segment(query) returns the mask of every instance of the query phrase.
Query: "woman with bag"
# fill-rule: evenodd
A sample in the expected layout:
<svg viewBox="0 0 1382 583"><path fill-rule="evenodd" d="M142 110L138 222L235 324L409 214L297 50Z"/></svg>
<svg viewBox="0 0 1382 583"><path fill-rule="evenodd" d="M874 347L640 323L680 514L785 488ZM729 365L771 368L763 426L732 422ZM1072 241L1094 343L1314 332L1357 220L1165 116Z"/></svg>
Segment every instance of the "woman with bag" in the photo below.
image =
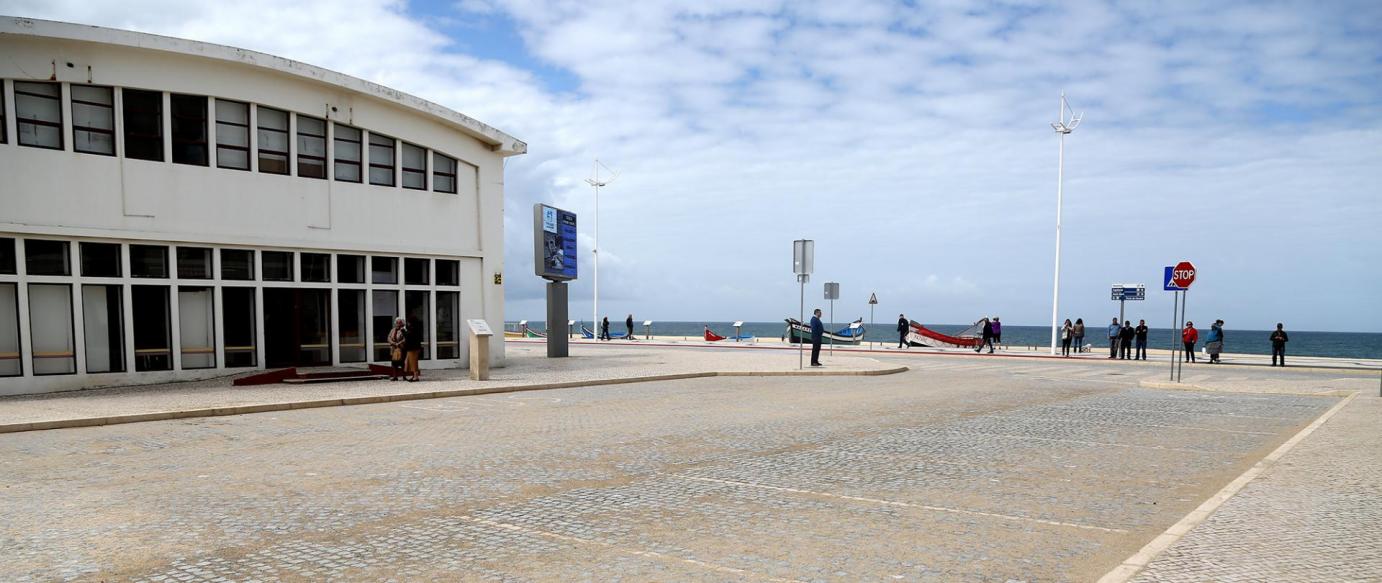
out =
<svg viewBox="0 0 1382 583"><path fill-rule="evenodd" d="M1070 320L1066 319L1061 329L1062 354L1064 357L1068 357L1070 352L1070 348L1073 336L1073 326Z"/></svg>
<svg viewBox="0 0 1382 583"><path fill-rule="evenodd" d="M395 318L393 329L389 333L387 339L390 349L390 353L391 373L390 380L395 381L403 376L404 356L404 346L406 339L406 331L404 318Z"/></svg>

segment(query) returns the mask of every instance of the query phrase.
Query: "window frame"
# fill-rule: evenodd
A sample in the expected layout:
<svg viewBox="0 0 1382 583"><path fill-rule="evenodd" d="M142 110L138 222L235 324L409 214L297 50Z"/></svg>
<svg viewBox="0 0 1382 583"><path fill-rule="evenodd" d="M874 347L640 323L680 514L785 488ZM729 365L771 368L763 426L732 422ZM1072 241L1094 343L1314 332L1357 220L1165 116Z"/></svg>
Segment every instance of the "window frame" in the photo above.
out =
<svg viewBox="0 0 1382 583"><path fill-rule="evenodd" d="M158 162L165 162L167 157L164 149L163 96L163 91L147 90L132 88L121 88L121 112L123 126L121 131L124 144L123 153L123 158ZM158 131L152 134L131 130L136 124L131 123L131 115L150 115L157 120ZM131 156L131 142L141 143L147 140L153 140L158 144L156 157ZM134 94L148 94L156 97L153 101L157 106L152 110L140 107L132 109L130 97Z"/></svg>
<svg viewBox="0 0 1382 583"><path fill-rule="evenodd" d="M255 125L256 133L255 156L258 172L277 175L291 175L292 169L291 158L292 154L291 113L285 110L265 106L255 105ZM286 150L282 151L264 148L265 141L261 136L265 132L281 134ZM265 169L263 158L265 153L275 156L281 156L284 169L280 172ZM283 129L264 126L264 111L283 114Z"/></svg>
<svg viewBox="0 0 1382 583"><path fill-rule="evenodd" d="M369 184L376 186L393 187L397 185L397 159L399 151L397 144L398 140L389 136L370 131L368 139ZM388 148L387 164L375 162L375 148ZM382 170L386 169L390 172L388 182L376 182L374 176L375 169ZM376 143L376 140L387 140L388 144Z"/></svg>
<svg viewBox="0 0 1382 583"><path fill-rule="evenodd" d="M208 167L210 166L208 125L209 101L207 96L175 93L169 93L170 129L172 148L172 162L178 164ZM195 129L187 123L195 125L199 122L200 128L200 138L188 138L180 135L180 130ZM184 149L188 152L200 151L201 160L197 161L182 154ZM190 107L189 104L195 100L201 107ZM181 108L187 108L180 112Z"/></svg>
<svg viewBox="0 0 1382 583"><path fill-rule="evenodd" d="M63 132L64 112L62 83L42 81L21 81L14 81L16 129L17 137L16 143L20 146L54 150L65 150L65 137ZM36 99L57 101L57 121L38 119L27 119L20 115L18 100L20 95ZM51 146L34 143L25 143L24 133L22 127L26 124L36 126L55 128L58 139L57 146ZM50 95L30 92L21 90L20 85L42 85L55 87L57 91L56 97Z"/></svg>
<svg viewBox="0 0 1382 583"><path fill-rule="evenodd" d="M433 188L433 192L437 192L451 194L458 194L459 191L457 178L459 166L459 160L435 150L433 152ZM449 178L451 185L450 190L442 189L437 187L437 177ZM441 164L437 164L439 159L450 162L450 173L443 172Z"/></svg>
<svg viewBox="0 0 1382 583"><path fill-rule="evenodd" d="M400 184L404 189L409 189L427 191L427 176L429 168L428 153L427 148L404 141L400 141L400 151L402 152L401 175ZM408 158L407 153L409 148L414 148L421 152L421 156L422 168L408 167ZM408 176L415 176L421 178L421 186L408 186Z"/></svg>
<svg viewBox="0 0 1382 583"><path fill-rule="evenodd" d="M250 103L225 99L215 98L213 106L216 116L215 120L216 132L216 168L250 171L252 166L251 162L253 155L251 143ZM237 128L243 131L245 146L239 146L231 144L223 144L220 139L220 130L223 126ZM221 111L220 107L223 103L228 105L244 107L244 124L232 121L223 121L220 115ZM221 149L244 152L245 160L243 168L223 163L221 159Z"/></svg>
<svg viewBox="0 0 1382 583"><path fill-rule="evenodd" d="M296 135L298 149L297 160L297 177L320 179L327 179L327 144L328 132L326 119L297 114ZM320 141L322 155L318 156L304 153L306 149L304 143L305 139L316 139ZM317 176L303 173L303 160L318 162L321 174ZM303 120L307 120L321 124L321 134L304 133Z"/></svg>
<svg viewBox="0 0 1382 583"><path fill-rule="evenodd" d="M115 117L116 113L114 87L101 85L87 84L69 84L70 103L74 111L72 117L72 140L74 152L98 155L116 156L117 151L115 125ZM109 130L89 126L79 125L75 111L78 104L88 107L108 110L110 126ZM77 132L83 132L108 135L110 139L110 151L106 152L94 150L82 149L77 138ZM103 89L109 91L110 105L78 99L74 90L77 87Z"/></svg>
<svg viewBox="0 0 1382 583"><path fill-rule="evenodd" d="M335 123L333 129L333 153L332 157L333 165L332 178L337 181L357 183L363 183L365 178L364 165L366 151L363 144L364 138L362 129L351 126ZM342 142L354 144L356 153L360 157L355 160L342 159L341 154L343 150L340 146ZM342 164L355 167L356 179L342 178L338 166ZM341 135L343 130L356 132L356 139L345 138Z"/></svg>

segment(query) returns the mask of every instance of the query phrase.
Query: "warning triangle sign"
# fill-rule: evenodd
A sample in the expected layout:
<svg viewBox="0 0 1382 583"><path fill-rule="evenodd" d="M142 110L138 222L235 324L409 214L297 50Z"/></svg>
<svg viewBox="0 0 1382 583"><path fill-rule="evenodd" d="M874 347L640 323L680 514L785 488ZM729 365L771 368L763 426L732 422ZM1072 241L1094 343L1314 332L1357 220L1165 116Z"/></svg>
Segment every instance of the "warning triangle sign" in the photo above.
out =
<svg viewBox="0 0 1382 583"><path fill-rule="evenodd" d="M871 293L870 298L868 303L871 305L875 305L878 304L878 299L877 301L876 293Z"/></svg>

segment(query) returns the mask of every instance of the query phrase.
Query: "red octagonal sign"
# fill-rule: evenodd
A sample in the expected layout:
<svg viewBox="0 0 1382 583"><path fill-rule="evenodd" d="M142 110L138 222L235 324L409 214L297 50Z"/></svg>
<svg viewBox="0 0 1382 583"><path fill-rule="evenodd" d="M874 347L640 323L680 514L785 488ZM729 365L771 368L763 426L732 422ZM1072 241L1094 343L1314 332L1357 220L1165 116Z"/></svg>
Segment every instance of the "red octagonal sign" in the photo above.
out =
<svg viewBox="0 0 1382 583"><path fill-rule="evenodd" d="M1196 269L1194 265L1188 261L1180 261L1174 268L1172 274L1172 281L1182 289L1188 289L1195 280L1196 274Z"/></svg>

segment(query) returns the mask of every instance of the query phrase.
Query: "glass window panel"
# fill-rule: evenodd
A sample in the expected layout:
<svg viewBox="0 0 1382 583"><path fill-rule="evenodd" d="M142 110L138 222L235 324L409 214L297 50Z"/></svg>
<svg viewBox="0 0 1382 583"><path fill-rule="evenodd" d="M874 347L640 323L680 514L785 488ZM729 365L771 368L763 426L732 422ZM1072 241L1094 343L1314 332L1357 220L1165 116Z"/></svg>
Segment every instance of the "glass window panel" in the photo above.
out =
<svg viewBox="0 0 1382 583"><path fill-rule="evenodd" d="M19 376L23 374L23 364L21 358L20 333L19 328L17 283L0 283L0 376Z"/></svg>
<svg viewBox="0 0 1382 583"><path fill-rule="evenodd" d="M365 329L365 290L349 290L343 289L338 291L338 316L340 335L339 341L341 362L362 362L366 360Z"/></svg>
<svg viewBox="0 0 1382 583"><path fill-rule="evenodd" d="M116 285L82 285L83 301L84 338L86 369L87 373L112 372L125 372L122 286ZM85 245L82 252L85 256Z"/></svg>
<svg viewBox="0 0 1382 583"><path fill-rule="evenodd" d="M207 128L208 98L203 96L172 94L170 100L172 126L173 162L183 164L207 166L208 162L208 133Z"/></svg>
<svg viewBox="0 0 1382 583"><path fill-rule="evenodd" d="M107 155L114 155L114 100L112 88L97 86L70 84L74 147L74 151Z"/></svg>
<svg viewBox="0 0 1382 583"><path fill-rule="evenodd" d="M305 116L297 115L298 143L298 177L325 178L326 134L326 122L321 119Z"/></svg>
<svg viewBox="0 0 1382 583"><path fill-rule="evenodd" d="M429 324L431 316L429 306L430 291L411 290L405 292L407 323L409 327L420 326L423 333L422 351L420 357L422 359L430 359L430 329Z"/></svg>
<svg viewBox="0 0 1382 583"><path fill-rule="evenodd" d="M63 241L58 241L25 239L25 248L26 268L28 275L66 276L71 274L69 242Z"/></svg>
<svg viewBox="0 0 1382 583"><path fill-rule="evenodd" d="M261 255L263 280L268 281L294 281L293 262L293 252L262 251Z"/></svg>
<svg viewBox="0 0 1382 583"><path fill-rule="evenodd" d="M359 129L337 124L334 128L334 175L337 180L356 182L361 182L361 170L362 154L361 147L362 133Z"/></svg>
<svg viewBox="0 0 1382 583"><path fill-rule="evenodd" d="M6 110L6 99L4 95L4 91L0 91L0 144L6 143L8 137L7 133ZM4 85L0 82L0 86ZM0 366L4 365L0 362Z"/></svg>
<svg viewBox="0 0 1382 583"><path fill-rule="evenodd" d="M326 254L306 253L299 253L301 281L308 282L330 282L330 256Z"/></svg>
<svg viewBox="0 0 1382 583"><path fill-rule="evenodd" d="M249 105L246 103L216 99L216 111L217 166L223 168L249 170Z"/></svg>
<svg viewBox="0 0 1382 583"><path fill-rule="evenodd" d="M391 290L374 290L371 294L372 301L373 349L373 361L380 362L390 361L390 348L388 342L388 335L392 329L394 320L398 315L398 292Z"/></svg>
<svg viewBox="0 0 1382 583"><path fill-rule="evenodd" d="M135 371L172 370L171 334L169 296L169 288L165 286L131 285L132 313L131 324L134 334Z"/></svg>
<svg viewBox="0 0 1382 583"><path fill-rule="evenodd" d="M258 319L255 308L255 289L244 287L223 287L222 292L224 314L222 319L225 330L224 358L226 367L253 367L257 364L256 335L256 324Z"/></svg>
<svg viewBox="0 0 1382 583"><path fill-rule="evenodd" d="M214 295L211 287L178 287L181 364L182 369L215 368L214 333Z"/></svg>
<svg viewBox="0 0 1382 583"><path fill-rule="evenodd" d="M122 272L121 262L121 248L120 244L82 242L80 246L81 254L81 274L86 277L120 277Z"/></svg>
<svg viewBox="0 0 1382 583"><path fill-rule="evenodd" d="M433 190L437 192L450 193L456 193L456 160L440 153L434 152L433 159L433 165L434 169L433 178Z"/></svg>
<svg viewBox="0 0 1382 583"><path fill-rule="evenodd" d="M221 279L228 280L255 280L254 259L254 250L229 249L220 250L221 258Z"/></svg>
<svg viewBox="0 0 1382 583"><path fill-rule="evenodd" d="M370 183L374 185L394 186L395 152L394 138L371 133L370 138Z"/></svg>
<svg viewBox="0 0 1382 583"><path fill-rule="evenodd" d="M276 174L288 174L289 137L288 133L289 125L287 112L265 107L257 107L258 168L260 172Z"/></svg>
<svg viewBox="0 0 1382 583"><path fill-rule="evenodd" d="M372 280L373 284L394 284L398 283L398 262L397 258L376 256L371 258Z"/></svg>
<svg viewBox="0 0 1382 583"><path fill-rule="evenodd" d="M20 145L56 149L63 149L62 132L62 113L61 86L57 83L27 82L15 81L14 88L18 140Z"/></svg>
<svg viewBox="0 0 1382 583"><path fill-rule="evenodd" d="M429 279L430 260L423 258L405 258L405 283L409 285L428 285Z"/></svg>
<svg viewBox="0 0 1382 583"><path fill-rule="evenodd" d="M459 262L456 260L447 260L439 259L435 261L436 267L436 285L455 286L459 285Z"/></svg>
<svg viewBox="0 0 1382 583"><path fill-rule="evenodd" d="M442 359L454 359L459 358L459 293L452 291L438 291L437 295L436 323L437 329L437 358Z"/></svg>
<svg viewBox="0 0 1382 583"><path fill-rule="evenodd" d="M122 89L122 106L124 125L125 157L135 159L158 161L164 161L163 139L162 92Z"/></svg>
<svg viewBox="0 0 1382 583"><path fill-rule="evenodd" d="M212 279L212 250L207 248L177 247L178 277L184 279Z"/></svg>
<svg viewBox="0 0 1382 583"><path fill-rule="evenodd" d="M298 290L299 311L298 330L301 342L298 363L310 365L323 365L331 363L330 308L330 292L326 290Z"/></svg>
<svg viewBox="0 0 1382 583"><path fill-rule="evenodd" d="M130 245L131 276L145 278L169 278L168 255L168 248L163 246L135 245Z"/></svg>
<svg viewBox="0 0 1382 583"><path fill-rule="evenodd" d="M355 255L337 255L337 282L342 283L365 283L364 257Z"/></svg>
<svg viewBox="0 0 1382 583"><path fill-rule="evenodd" d="M15 239L11 238L0 238L0 274L17 274L17 261Z"/></svg>
<svg viewBox="0 0 1382 583"><path fill-rule="evenodd" d="M33 359L31 364L34 375L67 374L76 373L75 361L71 285L65 284L28 284L30 339Z"/></svg>

